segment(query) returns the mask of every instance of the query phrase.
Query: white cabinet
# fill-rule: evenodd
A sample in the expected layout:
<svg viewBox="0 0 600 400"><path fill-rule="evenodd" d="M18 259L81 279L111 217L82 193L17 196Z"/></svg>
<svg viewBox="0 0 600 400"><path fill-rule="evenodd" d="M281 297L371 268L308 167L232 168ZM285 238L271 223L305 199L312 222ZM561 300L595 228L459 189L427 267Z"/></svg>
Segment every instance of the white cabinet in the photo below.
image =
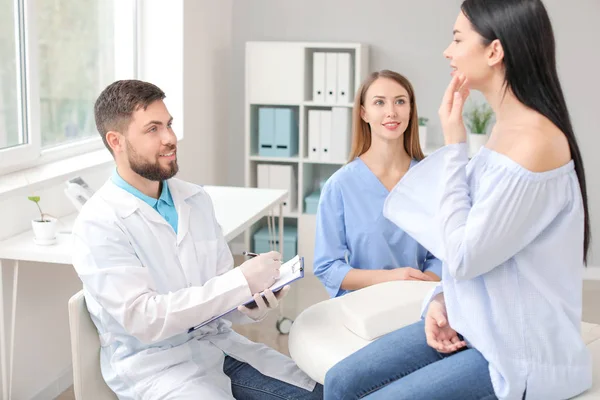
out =
<svg viewBox="0 0 600 400"><path fill-rule="evenodd" d="M356 90L368 72L368 47L359 43L253 42L248 42L246 46L245 143L245 185L251 187L286 188L290 193L284 209L285 224L298 227L298 253L305 257L308 273L312 273L312 261L314 249L315 216L306 214L304 208L304 198L314 192L318 192L320 185L346 162L350 148L351 122L353 103ZM259 154L259 116L263 107L287 108L292 109L298 134L289 145L299 150L286 157L277 156L277 152ZM247 249L250 244L250 238L253 232L267 222L263 220L245 234Z"/></svg>

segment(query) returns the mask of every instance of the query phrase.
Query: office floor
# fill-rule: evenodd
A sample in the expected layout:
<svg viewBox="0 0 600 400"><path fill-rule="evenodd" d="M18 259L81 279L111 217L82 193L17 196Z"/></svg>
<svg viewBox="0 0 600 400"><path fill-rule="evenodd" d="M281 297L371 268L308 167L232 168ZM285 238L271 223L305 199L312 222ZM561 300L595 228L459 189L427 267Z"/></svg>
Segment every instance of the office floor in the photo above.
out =
<svg viewBox="0 0 600 400"><path fill-rule="evenodd" d="M279 351L289 356L287 336L279 334L275 326L277 319L277 315L273 313L268 317L259 323L242 326L234 326L235 330L241 334L256 342L262 342ZM298 281L295 287L296 292L291 292L286 298L294 296L294 300L297 300L299 307L298 311L325 299L326 295L321 285L316 278L307 276L304 280ZM585 281L583 295L583 321L600 324L600 281ZM57 400L75 400L72 387L58 397ZM285 310L289 304L286 303Z"/></svg>

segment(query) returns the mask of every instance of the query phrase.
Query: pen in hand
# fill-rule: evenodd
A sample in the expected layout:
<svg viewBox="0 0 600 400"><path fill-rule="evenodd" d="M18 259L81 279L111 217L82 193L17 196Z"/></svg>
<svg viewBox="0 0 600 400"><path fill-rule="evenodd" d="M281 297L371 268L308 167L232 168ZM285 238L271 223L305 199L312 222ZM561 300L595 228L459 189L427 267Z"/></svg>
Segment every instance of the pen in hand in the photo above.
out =
<svg viewBox="0 0 600 400"><path fill-rule="evenodd" d="M259 256L259 254L247 251L243 251L242 254L242 255L247 257L252 258ZM275 260L280 262L282 263L284 262L280 259L275 259Z"/></svg>

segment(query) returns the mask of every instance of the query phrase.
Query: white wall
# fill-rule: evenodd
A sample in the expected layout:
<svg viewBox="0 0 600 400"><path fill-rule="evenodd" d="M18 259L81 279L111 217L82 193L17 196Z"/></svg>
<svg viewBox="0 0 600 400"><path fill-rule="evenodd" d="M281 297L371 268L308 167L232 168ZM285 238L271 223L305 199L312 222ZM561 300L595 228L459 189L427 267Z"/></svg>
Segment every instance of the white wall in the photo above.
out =
<svg viewBox="0 0 600 400"><path fill-rule="evenodd" d="M171 0L167 2L160 0L146 0L140 3L139 52L138 75L140 80L148 81L160 87L166 94L165 102L173 119L173 127L178 137L182 136L184 115L183 104L183 36L183 0Z"/></svg>
<svg viewBox="0 0 600 400"><path fill-rule="evenodd" d="M227 138L230 120L234 111L229 101L229 84L231 72L231 28L233 0L186 0L184 16L184 111L185 119L184 124L185 138L178 150L180 161L180 178L199 184L224 184L227 178L228 158Z"/></svg>
<svg viewBox="0 0 600 400"><path fill-rule="evenodd" d="M229 154L228 184L243 185L244 157L242 144L244 132L244 46L247 41L273 40L278 41L326 41L363 42L370 46L370 70L393 69L407 76L414 86L420 115L429 117L428 142L434 144L443 142L437 115L439 103L450 78L448 62L442 57L442 53L452 39L452 28L459 11L460 0L326 0L281 1L277 0L236 1L233 8L232 39L233 50L230 101L232 109L228 142ZM593 234L597 238L592 247L594 253L600 255L600 179L600 158L593 153L600 148L597 117L600 106L600 76L597 71L600 64L600 52L596 51L600 34L600 0L544 0L553 22L557 41L559 71L582 152L586 169ZM592 255L591 263L600 264Z"/></svg>
<svg viewBox="0 0 600 400"><path fill-rule="evenodd" d="M600 141L598 115L600 108L600 75L598 71L600 67L600 52L592 49L599 49L598 39L600 39L600 0L577 0L570 2L559 0L544 0L553 23L557 48L558 69L578 143L582 153L585 169L592 230L592 241L589 265L600 266L600 158L596 153L600 148Z"/></svg>

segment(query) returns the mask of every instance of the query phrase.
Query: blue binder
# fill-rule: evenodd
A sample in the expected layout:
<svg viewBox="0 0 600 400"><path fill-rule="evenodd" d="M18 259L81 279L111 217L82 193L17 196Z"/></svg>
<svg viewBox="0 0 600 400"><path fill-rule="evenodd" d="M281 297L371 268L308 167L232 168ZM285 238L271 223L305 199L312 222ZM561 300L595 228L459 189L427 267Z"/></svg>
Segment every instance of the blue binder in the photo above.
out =
<svg viewBox="0 0 600 400"><path fill-rule="evenodd" d="M298 153L298 125L296 115L293 109L289 108L277 108L275 111L275 134L276 156L281 157L295 157Z"/></svg>
<svg viewBox="0 0 600 400"><path fill-rule="evenodd" d="M276 156L275 143L275 109L267 107L260 107L258 111L258 137L259 155L270 157Z"/></svg>

